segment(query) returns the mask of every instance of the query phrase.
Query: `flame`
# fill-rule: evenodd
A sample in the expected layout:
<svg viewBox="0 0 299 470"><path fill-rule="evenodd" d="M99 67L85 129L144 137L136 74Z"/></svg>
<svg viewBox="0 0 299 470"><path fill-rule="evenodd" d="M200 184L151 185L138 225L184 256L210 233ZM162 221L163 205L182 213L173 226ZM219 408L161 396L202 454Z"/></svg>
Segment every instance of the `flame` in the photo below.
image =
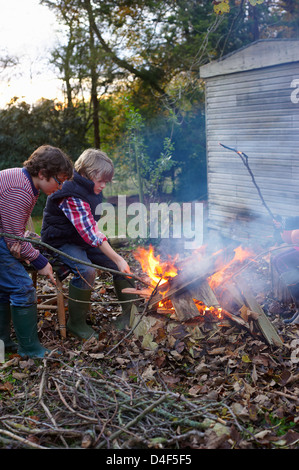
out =
<svg viewBox="0 0 299 470"><path fill-rule="evenodd" d="M196 299L193 299L194 302L200 314L200 315L204 316L209 313L217 317L219 320L224 318L223 317L222 308L218 307L211 306L209 307L204 304L204 303Z"/></svg>
<svg viewBox="0 0 299 470"><path fill-rule="evenodd" d="M237 263L241 263L247 259L253 257L254 253L247 249L245 249L241 246L240 246L233 250L235 254L232 260L231 260L225 265L218 269L218 271L213 274L213 275L209 277L208 282L209 280L209 284L212 289L216 288L219 284L221 284L229 268L230 268Z"/></svg>
<svg viewBox="0 0 299 470"><path fill-rule="evenodd" d="M153 246L150 245L149 250L139 247L134 254L135 259L139 262L144 273L146 273L150 279L153 286L155 286L160 280L160 285L165 284L171 279L178 275L178 270L174 263L178 260L178 255L173 259L169 258L166 262L161 260L159 255L155 256ZM249 258L254 257L254 253L240 246L234 249L234 257L226 264L220 266L220 261L219 264L218 271L208 278L209 285L212 289L218 286L223 281L228 270L234 265L242 262ZM222 309L212 306L207 306L202 302L196 299L193 299L201 317L210 315L215 316L220 320L223 319ZM159 302L159 308L168 312L174 309L171 300L167 298ZM193 256L193 260L194 258L200 263L203 253L194 251ZM224 250L220 250L213 256L219 256ZM162 293L165 297L168 291Z"/></svg>
<svg viewBox="0 0 299 470"><path fill-rule="evenodd" d="M172 261L170 258L166 261L160 261L160 255L154 256L154 249L150 244L149 250L139 247L134 254L135 259L139 262L141 266L143 271L148 275L153 285L156 285L160 280L160 285L166 283L170 278L174 277L178 274L178 270L175 266L176 256Z"/></svg>

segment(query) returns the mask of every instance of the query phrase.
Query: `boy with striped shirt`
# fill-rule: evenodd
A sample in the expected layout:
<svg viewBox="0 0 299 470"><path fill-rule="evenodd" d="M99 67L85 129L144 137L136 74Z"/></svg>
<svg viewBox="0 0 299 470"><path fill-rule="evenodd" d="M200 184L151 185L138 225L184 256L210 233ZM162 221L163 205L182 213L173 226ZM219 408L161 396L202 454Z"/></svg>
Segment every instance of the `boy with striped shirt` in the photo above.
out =
<svg viewBox="0 0 299 470"><path fill-rule="evenodd" d="M13 168L0 171L0 337L4 342L6 349L18 350L20 356L43 357L46 351L39 341L37 331L37 315L36 294L31 277L27 272L21 261L25 261L33 266L38 273L46 276L55 284L51 265L43 255L28 242L20 241L10 238L9 234L20 237L24 237L27 223L41 191L49 195L61 188L63 182L73 177L73 166L71 160L60 149L47 145L43 145L34 151L22 168ZM18 346L10 339L10 322L12 317L13 324L18 342ZM2 236L1 232L7 234Z"/></svg>

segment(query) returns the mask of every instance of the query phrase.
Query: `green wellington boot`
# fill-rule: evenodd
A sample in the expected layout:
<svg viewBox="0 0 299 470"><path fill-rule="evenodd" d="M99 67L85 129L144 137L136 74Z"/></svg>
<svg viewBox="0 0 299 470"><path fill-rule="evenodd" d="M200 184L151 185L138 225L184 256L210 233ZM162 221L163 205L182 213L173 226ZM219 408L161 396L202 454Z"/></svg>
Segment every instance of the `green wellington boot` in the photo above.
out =
<svg viewBox="0 0 299 470"><path fill-rule="evenodd" d="M5 346L5 350L13 352L17 352L18 345L13 341L12 341L10 336L11 332L11 315L10 304L8 303L2 304L4 303L0 303L0 339L3 340Z"/></svg>
<svg viewBox="0 0 299 470"><path fill-rule="evenodd" d="M49 350L43 347L40 342L38 337L37 324L37 307L35 303L34 305L27 307L11 306L11 311L12 319L15 331L18 341L18 351L17 351L20 356L28 356L32 358L43 358Z"/></svg>
<svg viewBox="0 0 299 470"><path fill-rule="evenodd" d="M131 288L135 287L134 281L125 279L120 279L114 280L114 286L117 297L119 301L125 301L137 299L139 298L137 295L131 294L122 293L122 289L130 287ZM121 304L122 310L122 314L116 319L115 324L116 329L120 330L124 330L130 324L131 308L134 302L127 302Z"/></svg>
<svg viewBox="0 0 299 470"><path fill-rule="evenodd" d="M86 322L87 315L89 311L91 293L91 289L82 289L75 287L70 281L69 288L69 296L70 298L68 303L69 315L67 326L68 331L74 335L82 339L87 340L93 336L97 337L97 334L91 326L89 326Z"/></svg>

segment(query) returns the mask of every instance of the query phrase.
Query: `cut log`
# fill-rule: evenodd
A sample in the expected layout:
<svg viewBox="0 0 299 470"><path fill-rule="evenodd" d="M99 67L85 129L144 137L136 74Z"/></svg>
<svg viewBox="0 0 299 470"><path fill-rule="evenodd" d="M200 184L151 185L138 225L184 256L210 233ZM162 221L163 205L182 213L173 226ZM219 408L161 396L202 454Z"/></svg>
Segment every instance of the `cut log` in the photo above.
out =
<svg viewBox="0 0 299 470"><path fill-rule="evenodd" d="M240 293L244 300L244 303L250 310L259 314L258 318L255 320L253 320L265 338L269 345L273 345L279 347L283 346L283 342L272 323L270 322L262 308L256 300L248 286L243 279L239 278L237 282L237 286Z"/></svg>
<svg viewBox="0 0 299 470"><path fill-rule="evenodd" d="M204 260L199 267L195 267L192 271L190 267L184 271L180 273L175 277L171 279L166 283L158 287L157 292L151 300L149 305L149 309L151 309L157 305L162 299L167 298L172 299L172 295L177 295L187 290L187 288L191 285L199 284L204 281L215 272L211 259L209 258L208 260Z"/></svg>
<svg viewBox="0 0 299 470"><path fill-rule="evenodd" d="M244 300L241 295L239 290L233 282L225 283L225 288L221 287L219 289L215 289L217 297L219 300L221 307L233 313L237 313L241 309L244 304Z"/></svg>
<svg viewBox="0 0 299 470"><path fill-rule="evenodd" d="M220 307L220 304L214 292L210 286L207 280L205 279L206 280L202 280L198 283L194 283L188 286L188 291L193 296L191 297L203 302L206 306L210 307L212 306L218 308Z"/></svg>
<svg viewBox="0 0 299 470"><path fill-rule="evenodd" d="M181 321L186 321L199 315L199 312L193 300L191 293L187 291L179 294L174 294L171 299L172 304L175 310L177 318Z"/></svg>

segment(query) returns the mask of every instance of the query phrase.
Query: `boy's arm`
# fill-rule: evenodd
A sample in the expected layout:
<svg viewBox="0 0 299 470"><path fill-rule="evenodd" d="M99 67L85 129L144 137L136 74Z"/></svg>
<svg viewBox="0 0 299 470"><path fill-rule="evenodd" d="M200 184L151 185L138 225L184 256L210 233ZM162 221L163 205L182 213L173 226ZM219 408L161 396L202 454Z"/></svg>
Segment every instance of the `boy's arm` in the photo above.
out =
<svg viewBox="0 0 299 470"><path fill-rule="evenodd" d="M104 241L99 248L110 260L114 261L118 268L120 272L131 273L130 267L129 266L127 262L121 256L117 254L109 244L108 241Z"/></svg>
<svg viewBox="0 0 299 470"><path fill-rule="evenodd" d="M26 191L18 188L12 188L5 193L2 193L0 200L0 212L2 231L19 237L24 237L25 230L27 222L31 214L34 205L31 198ZM20 241L20 248L19 257L28 260L38 270L42 269L47 265L48 261L43 255L28 242ZM6 237L4 238L9 249L17 240Z"/></svg>
<svg viewBox="0 0 299 470"><path fill-rule="evenodd" d="M108 258L115 262L120 271L130 273L130 268L126 261L112 249L107 240L107 237L99 231L95 220L91 213L89 204L77 198L70 197L64 199L59 205L60 208L72 223L85 242L93 246L97 246Z"/></svg>
<svg viewBox="0 0 299 470"><path fill-rule="evenodd" d="M91 212L89 204L82 200L78 198L73 197L64 198L60 203L59 207L74 226L79 234L85 242L92 246L97 246L102 245L103 241L107 240L107 237L99 231L97 224Z"/></svg>

